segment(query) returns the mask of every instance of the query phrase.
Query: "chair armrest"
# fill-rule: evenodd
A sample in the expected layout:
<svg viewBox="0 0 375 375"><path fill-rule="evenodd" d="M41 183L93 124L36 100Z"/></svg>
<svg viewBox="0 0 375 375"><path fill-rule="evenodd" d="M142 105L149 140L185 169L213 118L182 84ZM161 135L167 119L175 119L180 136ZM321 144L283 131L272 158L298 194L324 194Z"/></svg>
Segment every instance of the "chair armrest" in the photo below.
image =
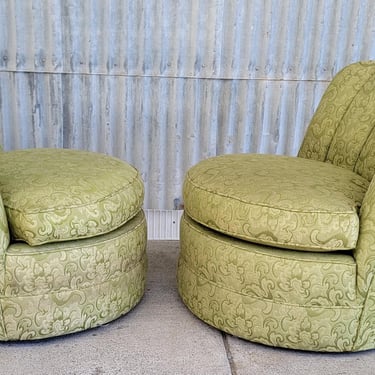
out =
<svg viewBox="0 0 375 375"><path fill-rule="evenodd" d="M5 274L5 253L10 243L10 236L7 218L6 213L1 196L0 194L0 295L3 294Z"/></svg>
<svg viewBox="0 0 375 375"><path fill-rule="evenodd" d="M362 203L362 206L360 212L360 223L359 236L356 249L354 251L354 256L356 260L358 276L357 280L359 293L364 297L365 297L371 284L375 274L375 175L370 184Z"/></svg>
<svg viewBox="0 0 375 375"><path fill-rule="evenodd" d="M1 195L0 196L0 254L4 253L7 248L8 248L10 241L10 235L9 231L7 218ZM1 259L0 262L1 264Z"/></svg>
<svg viewBox="0 0 375 375"><path fill-rule="evenodd" d="M357 332L356 339L354 343L353 350L364 350L373 348L373 341L368 337L374 337L375 315L375 178L374 176L362 203L360 214L360 231L357 246L353 253L357 264L357 280L358 302L363 305L363 309L361 315Z"/></svg>

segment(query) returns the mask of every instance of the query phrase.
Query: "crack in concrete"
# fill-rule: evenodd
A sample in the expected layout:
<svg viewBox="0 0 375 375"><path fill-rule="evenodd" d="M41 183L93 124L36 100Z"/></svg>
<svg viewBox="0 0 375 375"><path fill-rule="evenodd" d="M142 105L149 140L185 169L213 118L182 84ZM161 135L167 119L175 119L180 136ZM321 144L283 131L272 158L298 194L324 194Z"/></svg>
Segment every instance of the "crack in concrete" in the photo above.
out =
<svg viewBox="0 0 375 375"><path fill-rule="evenodd" d="M231 375L237 375L237 371L230 348L229 341L228 343L228 338L226 333L222 332L222 338L224 346L226 353L227 359L230 367L231 373Z"/></svg>

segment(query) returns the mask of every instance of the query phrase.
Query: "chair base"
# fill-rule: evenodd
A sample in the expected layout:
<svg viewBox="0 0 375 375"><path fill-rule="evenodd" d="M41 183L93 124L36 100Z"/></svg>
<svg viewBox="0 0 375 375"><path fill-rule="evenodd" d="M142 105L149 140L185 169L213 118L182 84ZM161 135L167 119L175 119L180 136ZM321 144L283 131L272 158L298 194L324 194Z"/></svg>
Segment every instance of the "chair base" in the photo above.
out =
<svg viewBox="0 0 375 375"><path fill-rule="evenodd" d="M88 329L107 323L125 314L139 302L144 294L147 268L146 245L146 221L142 211L137 216L118 229L110 233L87 239L31 247L25 244L12 244L7 250L5 261L6 276L4 290L0 296L0 340L34 340L68 334Z"/></svg>
<svg viewBox="0 0 375 375"><path fill-rule="evenodd" d="M321 305L303 304L285 300L285 297L274 298L271 294L279 287L275 285L264 286L264 290L270 290L269 295L262 295L262 290L254 285L250 285L234 278L241 279L248 271L267 267L267 262L258 262L254 269L254 258L261 259L262 253L280 258L280 250L256 245L219 234L195 222L185 215L181 222L181 249L177 274L179 294L185 304L197 317L216 328L247 340L273 346L293 349L313 351L342 352L353 351L361 313L363 306L353 301L341 306L330 306L324 300ZM343 255L343 262L351 260L349 255ZM296 252L298 256L308 257L307 253Z"/></svg>

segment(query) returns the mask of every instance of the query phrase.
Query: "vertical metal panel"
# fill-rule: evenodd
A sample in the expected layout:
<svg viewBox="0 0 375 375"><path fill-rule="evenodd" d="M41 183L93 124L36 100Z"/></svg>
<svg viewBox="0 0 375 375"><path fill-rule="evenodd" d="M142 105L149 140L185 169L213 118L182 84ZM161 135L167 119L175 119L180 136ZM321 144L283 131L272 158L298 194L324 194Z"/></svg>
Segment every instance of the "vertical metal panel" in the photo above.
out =
<svg viewBox="0 0 375 375"><path fill-rule="evenodd" d="M89 0L0 0L0 141L6 150L29 147L63 147L80 148L107 153L128 161L141 171L146 187L145 208L172 209L181 197L182 180L187 168L204 158L229 152L262 152L296 155L310 118L331 78L341 68L353 61L375 59L375 3L371 0L250 0L200 0L194 1L176 0Z"/></svg>
<svg viewBox="0 0 375 375"><path fill-rule="evenodd" d="M148 239L153 240L178 240L180 232L180 223L183 210L145 210L146 219L147 223L147 231Z"/></svg>

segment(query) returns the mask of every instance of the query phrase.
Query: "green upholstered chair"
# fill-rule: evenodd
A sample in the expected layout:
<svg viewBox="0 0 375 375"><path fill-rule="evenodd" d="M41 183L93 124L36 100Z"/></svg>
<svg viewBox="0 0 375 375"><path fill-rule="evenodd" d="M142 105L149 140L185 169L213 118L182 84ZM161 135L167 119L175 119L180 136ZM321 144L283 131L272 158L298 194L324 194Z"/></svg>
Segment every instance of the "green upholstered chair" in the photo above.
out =
<svg viewBox="0 0 375 375"><path fill-rule="evenodd" d="M144 192L143 183L137 170L121 160L101 154L67 149L30 149L0 153L0 340L19 340L40 339L80 331L106 323L126 313L139 302L144 292L147 263L146 250L146 223L142 208Z"/></svg>
<svg viewBox="0 0 375 375"><path fill-rule="evenodd" d="M181 247L177 274L179 292L183 301L194 314L212 326L241 338L273 346L305 350L340 352L365 350L375 348L375 170L375 62L364 62L350 65L337 74L328 87L309 126L297 157L253 154L222 155L201 161L187 172L184 183L184 200L185 210L181 223Z"/></svg>

